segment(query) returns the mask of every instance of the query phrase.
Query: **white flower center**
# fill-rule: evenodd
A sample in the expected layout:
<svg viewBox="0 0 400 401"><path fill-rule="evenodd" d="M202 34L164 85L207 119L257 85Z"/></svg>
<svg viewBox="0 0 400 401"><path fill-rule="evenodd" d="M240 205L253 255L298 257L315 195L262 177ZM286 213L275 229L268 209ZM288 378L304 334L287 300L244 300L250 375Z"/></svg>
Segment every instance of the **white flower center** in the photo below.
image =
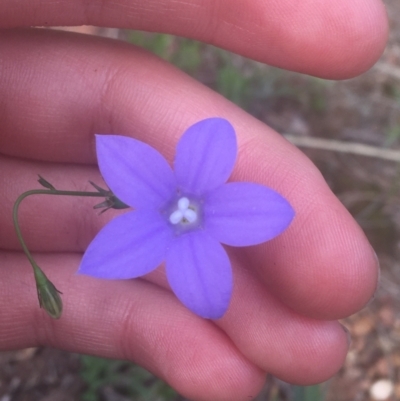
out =
<svg viewBox="0 0 400 401"><path fill-rule="evenodd" d="M193 223L197 221L198 217L196 210L190 203L189 199L187 197L183 197L178 200L177 204L177 208L171 214L169 218L170 222L175 225L180 223L187 224Z"/></svg>

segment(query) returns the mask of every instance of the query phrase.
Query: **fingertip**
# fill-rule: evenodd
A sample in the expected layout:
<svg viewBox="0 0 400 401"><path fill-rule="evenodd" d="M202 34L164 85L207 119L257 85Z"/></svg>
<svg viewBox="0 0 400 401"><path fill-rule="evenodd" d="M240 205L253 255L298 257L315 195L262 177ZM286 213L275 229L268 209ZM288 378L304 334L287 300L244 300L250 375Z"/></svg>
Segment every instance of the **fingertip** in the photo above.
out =
<svg viewBox="0 0 400 401"><path fill-rule="evenodd" d="M218 323L231 338L239 349L252 361L263 370L289 383L301 385L309 385L325 381L335 374L343 364L349 345L347 334L339 323L335 321L323 321L303 316L284 305L275 297L265 290L262 284L254 277L250 271L234 264L236 284L231 306L226 315Z"/></svg>
<svg viewBox="0 0 400 401"><path fill-rule="evenodd" d="M361 228L353 221L351 216L344 214L338 223L333 225L325 240L321 242L321 246L316 252L316 270L308 272L314 275L316 294L314 301L309 296L309 300L313 303L312 316L316 318L331 319L338 319L346 317L362 309L369 301L375 292L377 285L379 266L373 250Z"/></svg>
<svg viewBox="0 0 400 401"><path fill-rule="evenodd" d="M340 2L332 2L326 10L327 18L332 15L338 14L332 19L331 34L325 36L325 41L322 45L320 56L329 51L329 57L325 58L326 68L326 74L322 68L320 76L324 78L345 79L351 78L357 76L366 71L378 60L385 48L388 36L388 20L384 4L380 1L372 0L353 0L351 1L346 1L341 7ZM332 67L335 67L336 71L332 72Z"/></svg>
<svg viewBox="0 0 400 401"><path fill-rule="evenodd" d="M287 305L294 310L307 316L318 319L336 320L351 315L365 306L374 294L377 286L379 267L375 254L365 235L347 211L337 201L328 205L315 206L306 221L295 221L292 232L279 238L280 246L291 250L285 254L276 255L275 263L284 267L279 271L275 269L269 270L269 280L268 287ZM314 247L310 250L310 243L314 243ZM291 237L293 242L286 243Z"/></svg>
<svg viewBox="0 0 400 401"><path fill-rule="evenodd" d="M279 378L292 384L306 386L321 383L329 379L337 373L344 363L348 351L349 345L348 336L342 325L335 321L318 322L310 320L308 327L307 336L301 335L297 338L298 342L294 348L289 350L296 366L296 369L284 369L273 373Z"/></svg>
<svg viewBox="0 0 400 401"><path fill-rule="evenodd" d="M181 394L193 401L245 401L253 399L258 395L265 383L266 377L265 372L251 364L244 365L242 360L239 362L233 358L219 359L209 353L202 347L196 354L196 363L199 368L197 372L193 372L193 367L186 369L183 365L181 369L171 372L167 378L168 383L173 387Z"/></svg>
<svg viewBox="0 0 400 401"><path fill-rule="evenodd" d="M259 60L279 67L328 79L346 79L354 77L368 70L378 59L384 50L388 35L388 21L384 4L379 0L362 0L323 2L310 0L301 3L301 7L296 3L281 3L275 7L275 12L280 14L280 18L270 21L269 12L265 11L265 25L269 27L264 29L259 34L265 34L264 51L259 52ZM285 21L283 30L281 25L281 21Z"/></svg>
<svg viewBox="0 0 400 401"><path fill-rule="evenodd" d="M388 22L385 7L380 1L372 0L354 0L348 1L323 2L321 6L312 1L308 2L309 7L304 6L300 12L304 15L300 18L297 13L292 13L293 22L284 34L288 37L283 42L282 53L296 56L287 60L288 64L282 66L289 69L329 79L346 79L354 77L368 70L380 57L385 47L388 35Z"/></svg>
<svg viewBox="0 0 400 401"><path fill-rule="evenodd" d="M285 197L290 203L295 211L295 217L288 228L276 238L257 247L249 248L247 252L254 264L254 270L270 292L293 310L306 316L318 319L333 320L346 317L362 308L374 294L377 284L379 267L375 254L364 233L347 210L334 195L315 166L299 152L291 154L289 149L280 148L279 144L274 147L274 153L265 165L246 165L243 170L253 171L254 181L263 180ZM247 160L266 160L264 155L270 153L262 139L247 147ZM299 161L294 169L287 161Z"/></svg>

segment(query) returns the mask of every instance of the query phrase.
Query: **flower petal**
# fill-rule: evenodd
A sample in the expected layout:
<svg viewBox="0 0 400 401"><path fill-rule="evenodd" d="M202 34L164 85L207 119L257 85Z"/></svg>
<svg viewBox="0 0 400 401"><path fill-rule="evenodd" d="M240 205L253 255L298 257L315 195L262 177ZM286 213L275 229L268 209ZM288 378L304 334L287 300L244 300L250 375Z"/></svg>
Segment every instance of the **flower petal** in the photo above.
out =
<svg viewBox="0 0 400 401"><path fill-rule="evenodd" d="M150 210L139 210L126 213L112 220L101 230L90 244L83 257L78 273L106 279L127 279L141 276L151 271L164 261L168 246L172 238L172 233L165 220L158 212Z"/></svg>
<svg viewBox="0 0 400 401"><path fill-rule="evenodd" d="M293 209L287 200L275 191L262 185L242 182L235 182L226 184L208 194L205 200L203 211L204 228L219 241L225 244L235 246L244 246L255 245L270 240L284 231L290 224L295 214Z"/></svg>
<svg viewBox="0 0 400 401"><path fill-rule="evenodd" d="M166 270L168 280L172 289L180 301L193 312L204 318L217 319L223 316L227 309L230 301L233 283L231 264L223 246L203 231L194 231L182 235L174 239L166 256Z"/></svg>
<svg viewBox="0 0 400 401"><path fill-rule="evenodd" d="M191 126L183 135L178 143L174 167L175 172L179 186L186 192L197 195L201 195L208 191L218 187L226 182L232 171L235 163L237 152L237 147L235 131L232 126L227 120L220 118L209 118L201 121Z"/></svg>
<svg viewBox="0 0 400 401"><path fill-rule="evenodd" d="M171 168L161 154L150 146L140 141L127 137L115 135L96 135L97 155L99 167L102 175L107 184L117 197L127 204L135 208L146 207L156 207L161 205L170 200L176 190L176 180Z"/></svg>

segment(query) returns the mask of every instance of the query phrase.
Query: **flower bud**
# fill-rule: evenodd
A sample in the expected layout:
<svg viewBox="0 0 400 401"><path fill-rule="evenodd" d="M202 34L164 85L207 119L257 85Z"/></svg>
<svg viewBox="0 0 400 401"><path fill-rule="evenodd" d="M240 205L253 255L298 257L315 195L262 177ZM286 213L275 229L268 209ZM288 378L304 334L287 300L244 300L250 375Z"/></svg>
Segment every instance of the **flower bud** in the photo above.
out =
<svg viewBox="0 0 400 401"><path fill-rule="evenodd" d="M44 309L51 317L55 319L60 319L63 307L61 298L59 294L61 294L38 266L35 266L35 277L37 289L38 296L40 307Z"/></svg>

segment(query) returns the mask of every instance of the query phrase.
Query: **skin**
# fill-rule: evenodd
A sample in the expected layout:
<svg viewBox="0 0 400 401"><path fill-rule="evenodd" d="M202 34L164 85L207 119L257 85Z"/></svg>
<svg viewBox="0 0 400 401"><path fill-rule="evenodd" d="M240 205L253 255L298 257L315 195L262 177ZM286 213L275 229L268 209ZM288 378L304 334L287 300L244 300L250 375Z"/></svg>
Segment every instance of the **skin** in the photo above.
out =
<svg viewBox="0 0 400 401"><path fill-rule="evenodd" d="M137 0L93 1L5 0L0 3L0 28L10 28L0 32L0 189L3 198L0 213L0 350L45 345L72 351L133 360L149 369L191 400L235 401L250 400L261 390L267 371L288 382L307 385L328 379L342 366L348 347L347 334L337 320L358 311L371 299L377 286L378 265L374 252L357 224L329 189L319 172L307 157L272 130L214 92L149 53L129 45L101 38L24 27L35 25L68 25L91 24L172 33L204 41L279 67L333 79L351 78L368 69L382 53L388 33L385 10L379 0L295 1L196 0L185 2L174 0ZM89 190L87 180L103 183L95 164L94 133L120 133L148 142L172 161L176 142L186 128L201 119L213 116L225 117L236 127L240 154L232 179L266 184L286 196L296 211L296 217L288 230L274 240L260 246L242 249L229 249L235 276L233 299L227 314L218 321L203 320L186 310L169 290L162 267L142 280L104 281L75 274L83 251L100 228L118 212L110 211L100 217L90 209L97 200L37 196L23 202L19 219L26 240L43 270L63 293L64 312L60 321L51 320L38 306L31 269L20 249L12 224L12 206L19 193L37 187L37 173L60 189Z"/></svg>

